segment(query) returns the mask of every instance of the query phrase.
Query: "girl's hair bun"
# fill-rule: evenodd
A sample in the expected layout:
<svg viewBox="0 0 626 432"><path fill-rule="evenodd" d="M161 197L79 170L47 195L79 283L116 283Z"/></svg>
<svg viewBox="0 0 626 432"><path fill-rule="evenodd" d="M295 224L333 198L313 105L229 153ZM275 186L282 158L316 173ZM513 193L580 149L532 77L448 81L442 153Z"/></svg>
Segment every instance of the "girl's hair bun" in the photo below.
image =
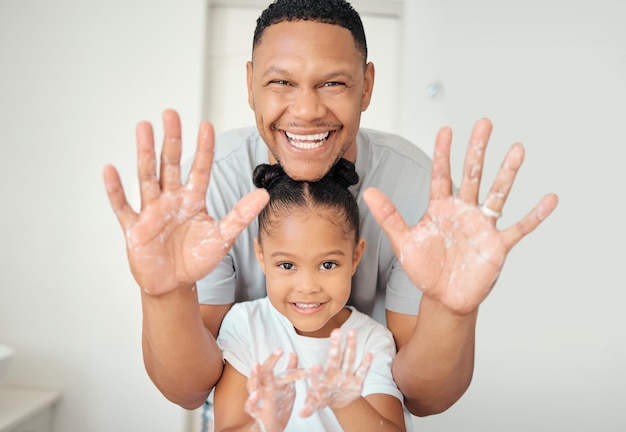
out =
<svg viewBox="0 0 626 432"><path fill-rule="evenodd" d="M327 175L327 176L347 189L347 188L358 183L359 178L354 164L346 159L342 158L337 161L337 162L331 169Z"/></svg>
<svg viewBox="0 0 626 432"><path fill-rule="evenodd" d="M255 186L259 188L263 188L269 191L276 182L287 175L280 165L260 164L254 169L253 176L253 182Z"/></svg>

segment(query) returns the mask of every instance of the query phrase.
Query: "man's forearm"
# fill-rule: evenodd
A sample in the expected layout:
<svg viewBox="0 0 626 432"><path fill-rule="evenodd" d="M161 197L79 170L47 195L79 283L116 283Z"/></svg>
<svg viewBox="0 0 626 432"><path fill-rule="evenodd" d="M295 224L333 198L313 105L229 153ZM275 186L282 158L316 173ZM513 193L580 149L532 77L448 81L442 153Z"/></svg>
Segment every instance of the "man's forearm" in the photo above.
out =
<svg viewBox="0 0 626 432"><path fill-rule="evenodd" d="M142 293L143 325L142 341L144 362L148 374L153 382L166 398L186 409L193 409L201 406L221 375L222 369L221 352L214 338L203 325L197 299L197 293L193 287L178 289L164 296L154 297Z"/></svg>
<svg viewBox="0 0 626 432"><path fill-rule="evenodd" d="M416 326L410 339L399 351L393 363L393 371L394 377L405 398L406 407L416 416L425 416L442 412L454 404L464 393L471 382L474 366L475 329L478 310L465 316L455 315L443 306L424 296L421 302Z"/></svg>

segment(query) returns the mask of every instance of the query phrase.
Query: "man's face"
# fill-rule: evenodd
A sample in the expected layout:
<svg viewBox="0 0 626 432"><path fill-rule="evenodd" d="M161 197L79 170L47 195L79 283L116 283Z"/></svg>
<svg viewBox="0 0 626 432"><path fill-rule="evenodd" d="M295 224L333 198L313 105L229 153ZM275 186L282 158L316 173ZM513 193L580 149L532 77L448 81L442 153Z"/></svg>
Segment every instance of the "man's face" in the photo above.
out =
<svg viewBox="0 0 626 432"><path fill-rule="evenodd" d="M258 129L270 152L270 162L281 164L289 176L296 180L314 181L322 177L340 157L356 162L356 139L361 113L369 106L374 77L374 69L371 63L364 67L363 55L358 51L351 33L343 27L310 21L295 21L275 24L266 28L259 43L254 50L252 63L247 65L249 104L254 111Z"/></svg>

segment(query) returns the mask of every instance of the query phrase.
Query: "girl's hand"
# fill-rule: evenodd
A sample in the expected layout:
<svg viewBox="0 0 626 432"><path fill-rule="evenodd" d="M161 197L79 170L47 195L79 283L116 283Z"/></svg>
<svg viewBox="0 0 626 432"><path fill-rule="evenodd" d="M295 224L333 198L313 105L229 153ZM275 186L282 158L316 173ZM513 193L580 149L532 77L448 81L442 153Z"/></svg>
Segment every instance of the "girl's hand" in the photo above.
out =
<svg viewBox="0 0 626 432"><path fill-rule="evenodd" d="M295 398L295 381L307 375L307 371L296 369L298 358L295 353L290 353L286 369L282 374L274 375L274 368L278 360L282 355L282 351L279 347L262 365L256 363L253 368L247 384L249 395L245 405L245 410L255 421L260 431L267 432L276 432L284 430L290 418Z"/></svg>
<svg viewBox="0 0 626 432"><path fill-rule="evenodd" d="M306 399L304 408L300 412L301 417L308 417L316 411L326 407L333 409L343 408L361 396L364 381L372 361L372 353L367 353L358 368L354 370L356 343L356 332L353 328L348 331L346 340L345 351L341 347L341 329L335 329L331 334L331 340L327 364L325 370L318 366L312 368L310 376L310 387Z"/></svg>

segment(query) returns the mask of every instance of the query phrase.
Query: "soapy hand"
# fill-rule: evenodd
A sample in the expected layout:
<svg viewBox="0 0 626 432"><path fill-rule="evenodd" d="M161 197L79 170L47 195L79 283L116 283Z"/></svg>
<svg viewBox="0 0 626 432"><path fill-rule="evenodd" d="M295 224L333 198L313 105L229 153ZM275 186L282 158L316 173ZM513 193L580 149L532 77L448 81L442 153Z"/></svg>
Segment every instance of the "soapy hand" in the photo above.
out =
<svg viewBox="0 0 626 432"><path fill-rule="evenodd" d="M300 417L308 417L318 410L326 407L337 409L345 407L361 396L364 381L372 362L372 353L367 353L358 368L354 369L356 345L356 332L353 328L347 332L345 351L341 346L341 329L334 329L331 335L330 348L326 368L322 370L320 366L313 367L309 376L310 384L304 407L300 412Z"/></svg>
<svg viewBox="0 0 626 432"><path fill-rule="evenodd" d="M426 296L442 304L455 314L462 315L473 313L491 291L501 271L508 253L521 239L531 232L553 212L559 200L555 194L545 195L532 210L516 224L504 230L498 230L496 224L524 158L524 147L520 144L513 145L506 156L487 195L482 204L478 202L485 152L492 128L491 122L485 118L475 124L466 155L462 179L458 193L454 196L450 170L451 130L445 127L438 134L434 153L429 205L426 213L416 226L408 226L393 204L380 190L369 188L364 192L364 198L373 215L389 238L395 253L410 280Z"/></svg>
<svg viewBox="0 0 626 432"><path fill-rule="evenodd" d="M276 432L284 430L289 420L295 400L295 381L309 375L306 370L296 369L298 360L296 353L290 353L285 372L275 375L274 368L283 351L279 348L261 365L255 364L247 383L247 387L249 395L245 405L245 411L254 419L259 430L263 432Z"/></svg>
<svg viewBox="0 0 626 432"><path fill-rule="evenodd" d="M181 150L181 129L179 116L174 110L167 110L163 113L164 139L160 163L160 175L157 175L157 167L152 126L146 122L139 123L137 127L138 174L140 187L141 209L139 213L135 212L128 203L118 173L114 167L106 166L103 173L105 186L109 199L126 237L127 252L132 273L138 283L145 293L156 296L166 294L180 287L190 287L213 270L226 254L241 231L245 229L267 203L269 196L265 190L258 189L245 196L223 220L215 220L207 213L205 200L213 158L214 132L210 123L204 121L200 126L195 157L187 183L182 185L180 168Z"/></svg>

